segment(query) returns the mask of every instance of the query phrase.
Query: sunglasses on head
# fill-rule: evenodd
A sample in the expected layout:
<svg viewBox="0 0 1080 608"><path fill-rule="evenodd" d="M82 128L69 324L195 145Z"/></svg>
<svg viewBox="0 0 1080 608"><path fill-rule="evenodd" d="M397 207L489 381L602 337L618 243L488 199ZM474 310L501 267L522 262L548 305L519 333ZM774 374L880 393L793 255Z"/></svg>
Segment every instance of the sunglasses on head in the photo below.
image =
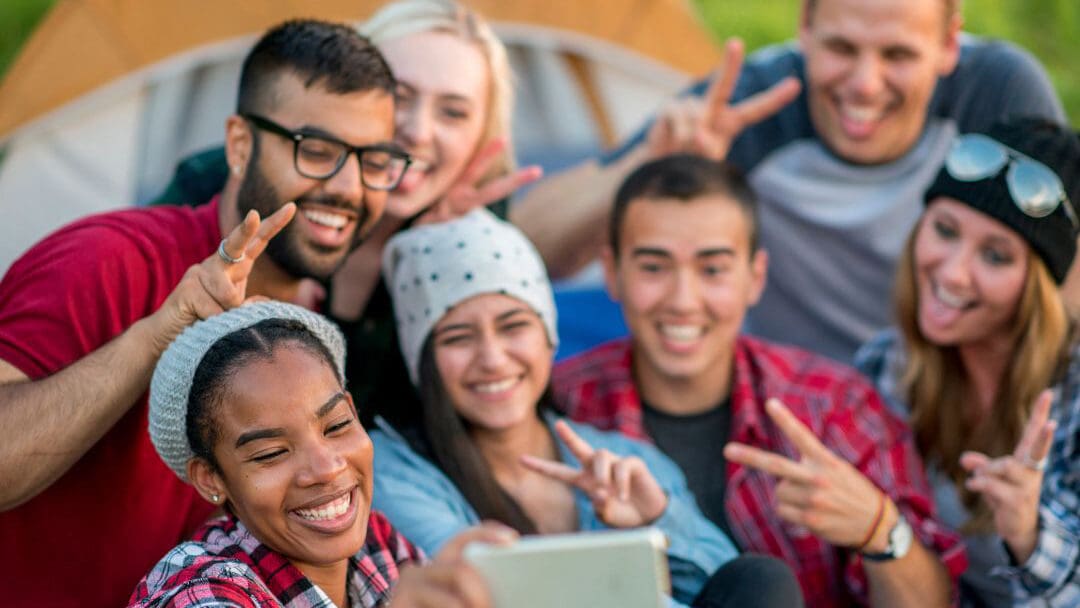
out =
<svg viewBox="0 0 1080 608"><path fill-rule="evenodd" d="M1066 194L1060 177L1045 165L985 135L979 134L965 134L955 139L945 162L946 172L956 180L968 182L991 178L999 174L1002 169L1008 166L1006 181L1010 195L1015 205L1028 216L1036 218L1046 217L1062 205L1074 229L1080 228L1080 221L1072 204Z"/></svg>

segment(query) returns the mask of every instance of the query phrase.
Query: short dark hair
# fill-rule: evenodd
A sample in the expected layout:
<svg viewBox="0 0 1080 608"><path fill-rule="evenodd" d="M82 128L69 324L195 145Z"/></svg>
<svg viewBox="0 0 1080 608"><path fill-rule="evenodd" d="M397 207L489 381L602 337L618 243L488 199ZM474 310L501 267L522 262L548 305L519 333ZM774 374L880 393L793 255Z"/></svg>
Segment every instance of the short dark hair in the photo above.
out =
<svg viewBox="0 0 1080 608"><path fill-rule="evenodd" d="M289 20L266 32L248 54L242 66L236 113L258 113L272 107L276 100L272 99L273 85L284 72L291 72L304 80L305 87L320 86L331 93L343 94L361 91L380 90L392 95L396 85L393 74L385 60L372 43L353 28L346 25L316 20Z"/></svg>
<svg viewBox="0 0 1080 608"><path fill-rule="evenodd" d="M344 382L333 357L324 343L299 320L271 318L223 336L209 348L198 363L193 377L186 418L186 435L194 455L208 462L214 470L221 471L212 450L219 439L217 413L226 398L226 382L243 366L256 359L271 359L276 348L287 344L307 351L328 365L340 383Z"/></svg>
<svg viewBox="0 0 1080 608"><path fill-rule="evenodd" d="M647 200L672 199L687 202L712 194L722 194L732 199L748 220L750 251L755 252L759 245L758 240L757 199L741 171L729 164L690 154L677 154L649 161L636 169L625 179L616 194L609 227L609 242L614 255L618 256L622 226L628 209L634 201Z"/></svg>

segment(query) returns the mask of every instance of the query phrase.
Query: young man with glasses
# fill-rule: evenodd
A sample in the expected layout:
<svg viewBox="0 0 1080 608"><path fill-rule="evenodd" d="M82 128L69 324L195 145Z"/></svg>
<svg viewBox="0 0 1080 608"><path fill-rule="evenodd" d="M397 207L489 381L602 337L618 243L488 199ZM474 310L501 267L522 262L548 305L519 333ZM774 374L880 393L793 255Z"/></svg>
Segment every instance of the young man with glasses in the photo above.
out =
<svg viewBox="0 0 1080 608"><path fill-rule="evenodd" d="M702 511L745 551L773 555L787 562L797 574L807 606L947 606L966 562L959 537L936 522L930 490L909 429L887 410L872 386L854 370L810 353L743 335L741 322L764 290L769 256L760 246L755 197L740 174L727 165L696 156L678 155L648 162L630 175L616 194L603 261L609 294L620 303L631 336L596 347L556 365L552 380L555 403L576 420L653 442L681 467Z"/></svg>
<svg viewBox="0 0 1080 608"><path fill-rule="evenodd" d="M292 301L303 278L326 279L382 213L387 191L396 186L408 165L408 157L392 145L394 78L379 53L350 27L315 21L292 21L268 31L250 52L242 68L237 114L227 119L225 138L230 175L223 191L208 205L196 209L163 207L108 213L78 221L45 238L14 264L0 283L0 429L0 538L4 539L4 557L0 557L0 579L5 605L121 606L147 569L214 510L161 465L148 436L145 392L157 358L174 337L190 323L240 304L247 295Z"/></svg>
<svg viewBox="0 0 1080 608"><path fill-rule="evenodd" d="M754 54L743 65L741 45L729 42L725 63L714 79L697 83L688 97L675 102L649 127L610 157L543 180L513 208L512 219L534 240L553 273L561 274L594 257L605 241L601 230L615 189L627 173L646 159L677 151L690 151L730 162L744 171L761 200L762 241L772 260L769 285L748 319L751 332L849 362L856 348L891 321L888 297L896 261L906 235L921 211L921 193L930 183L955 134L982 130L1010 115L1029 115L1064 123L1064 113L1044 71L1028 54L1006 43L961 36L960 0L805 0L797 43L769 48Z"/></svg>

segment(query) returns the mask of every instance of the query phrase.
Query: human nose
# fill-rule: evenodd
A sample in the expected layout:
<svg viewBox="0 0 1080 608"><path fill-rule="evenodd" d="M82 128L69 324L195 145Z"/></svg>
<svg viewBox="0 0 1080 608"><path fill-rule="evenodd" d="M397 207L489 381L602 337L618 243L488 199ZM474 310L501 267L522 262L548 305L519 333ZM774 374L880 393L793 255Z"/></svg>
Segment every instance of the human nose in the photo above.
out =
<svg viewBox="0 0 1080 608"><path fill-rule="evenodd" d="M406 146L413 146L427 143L432 139L433 127L432 113L427 103L417 100L406 107L402 107L397 110L396 130L399 137Z"/></svg>
<svg viewBox="0 0 1080 608"><path fill-rule="evenodd" d="M481 368L487 370L495 370L500 368L508 358L505 345L501 339L493 335L482 336L478 343L478 350L476 359Z"/></svg>
<svg viewBox="0 0 1080 608"><path fill-rule="evenodd" d="M298 483L302 486L322 485L332 483L346 469L346 461L338 451L325 440L318 440L307 451L307 457L302 471L298 478Z"/></svg>
<svg viewBox="0 0 1080 608"><path fill-rule="evenodd" d="M669 302L670 306L674 309L680 311L692 310L697 306L700 301L700 294L701 294L699 282L694 273L687 269L681 269L674 273Z"/></svg>
<svg viewBox="0 0 1080 608"><path fill-rule="evenodd" d="M880 93L884 86L883 64L879 58L869 53L863 53L857 57L853 64L849 82L852 89L857 95L863 98L871 98Z"/></svg>
<svg viewBox="0 0 1080 608"><path fill-rule="evenodd" d="M347 155L342 165L338 171L325 180L324 190L329 193L351 201L357 201L363 196L364 186L361 175L360 154L359 150L350 150Z"/></svg>
<svg viewBox="0 0 1080 608"><path fill-rule="evenodd" d="M941 261L939 273L939 280L943 285L951 287L964 287L970 284L971 274L971 264L973 252L965 248L958 247L948 252Z"/></svg>

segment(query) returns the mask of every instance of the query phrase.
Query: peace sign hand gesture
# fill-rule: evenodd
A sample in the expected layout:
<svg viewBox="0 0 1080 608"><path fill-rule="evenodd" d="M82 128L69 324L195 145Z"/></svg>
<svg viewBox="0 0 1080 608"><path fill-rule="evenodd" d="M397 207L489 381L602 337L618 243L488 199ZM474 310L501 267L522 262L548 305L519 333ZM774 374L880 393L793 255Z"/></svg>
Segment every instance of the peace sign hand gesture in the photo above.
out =
<svg viewBox="0 0 1080 608"><path fill-rule="evenodd" d="M159 355L182 330L196 321L210 317L240 305L245 301L247 281L255 261L275 235L290 222L296 210L296 204L288 203L263 220L253 209L222 241L219 250L187 270L181 280L155 313L148 318L151 324L155 350Z"/></svg>
<svg viewBox="0 0 1080 608"><path fill-rule="evenodd" d="M1038 520L1039 500L1046 463L1056 427L1056 422L1048 419L1052 401L1052 392L1046 389L1038 397L1032 410L1032 414L1012 455L992 459L984 454L972 451L961 454L960 465L971 474L965 484L968 489L980 493L993 512L995 528L1020 564L1026 562L1034 551L1038 540Z"/></svg>
<svg viewBox="0 0 1080 608"><path fill-rule="evenodd" d="M492 164L507 145L505 139L496 138L481 148L444 195L416 219L416 225L444 222L460 217L479 207L489 205L508 196L522 186L538 179L542 174L541 167L534 165L517 170L512 173L481 183Z"/></svg>
<svg viewBox="0 0 1080 608"><path fill-rule="evenodd" d="M859 471L846 461L835 455L777 399L768 399L765 408L767 413L800 454L799 461L733 441L725 446L724 453L728 460L771 474L779 480L776 486L777 514L786 521L806 527L815 535L835 546L864 548L880 526L879 510L887 508L881 491Z"/></svg>
<svg viewBox="0 0 1080 608"><path fill-rule="evenodd" d="M741 40L733 38L726 42L722 69L718 69L703 98L687 97L674 100L662 109L646 136L646 146L651 158L682 152L694 153L716 160L724 160L734 139L746 128L775 114L797 97L801 86L795 77L787 77L769 88L734 104L730 101L735 89L743 63L744 47Z"/></svg>
<svg viewBox="0 0 1080 608"><path fill-rule="evenodd" d="M596 450L573 431L565 421L561 420L555 423L555 431L581 465L580 470L562 463L525 455L521 457L522 464L535 472L568 484L585 492L591 500L598 518L607 525L616 528L630 528L650 524L660 517L667 508L668 498L643 461L636 457L621 457L605 449Z"/></svg>

